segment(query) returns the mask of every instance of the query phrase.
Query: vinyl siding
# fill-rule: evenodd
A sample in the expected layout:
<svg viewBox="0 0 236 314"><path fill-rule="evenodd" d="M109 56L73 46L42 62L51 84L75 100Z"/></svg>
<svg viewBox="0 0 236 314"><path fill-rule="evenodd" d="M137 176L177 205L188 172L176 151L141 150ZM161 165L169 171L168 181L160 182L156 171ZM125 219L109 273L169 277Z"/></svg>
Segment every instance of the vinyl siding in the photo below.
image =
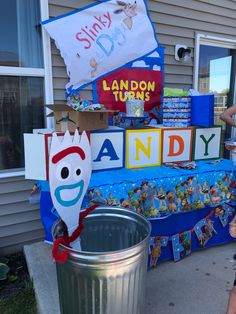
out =
<svg viewBox="0 0 236 314"><path fill-rule="evenodd" d="M195 34L199 33L228 38L236 39L236 1L222 0L147 0L147 4L151 18L155 27L159 44L166 47L165 52L165 86L187 88L192 87L193 83L194 61L193 57L190 64L183 65L174 60L174 56L175 44L185 44L193 50L192 57L194 56L195 38ZM43 238L44 234L39 212L39 205L29 205L28 198L33 182L24 180L23 176L14 178L0 179L0 255L21 248L24 243L38 240ZM55 103L61 103L65 97L65 86L68 82L68 78L63 60L53 41L52 42L52 55L54 98ZM95 2L90 0L49 0L49 12L51 17L67 13L75 9L80 8ZM81 94L85 97L91 97L91 88L87 87Z"/></svg>
<svg viewBox="0 0 236 314"><path fill-rule="evenodd" d="M39 209L39 204L34 205L30 205L28 199L34 182L27 180L22 176L18 177L0 179L0 255L11 253L22 248L23 244L38 240L43 239L44 235Z"/></svg>

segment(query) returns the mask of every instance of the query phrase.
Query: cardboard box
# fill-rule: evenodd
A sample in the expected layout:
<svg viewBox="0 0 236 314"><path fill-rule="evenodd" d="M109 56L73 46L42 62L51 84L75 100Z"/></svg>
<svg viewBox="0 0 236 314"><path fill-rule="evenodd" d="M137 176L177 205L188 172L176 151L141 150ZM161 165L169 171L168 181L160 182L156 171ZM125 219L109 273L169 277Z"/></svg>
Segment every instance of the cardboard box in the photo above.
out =
<svg viewBox="0 0 236 314"><path fill-rule="evenodd" d="M77 111L70 107L66 105L46 105L50 109L54 111L47 116L53 116L55 123L55 132L64 132L68 130L73 133L77 127L81 133L83 130L87 131L104 129L108 128L108 117L109 113L114 112L113 110L105 110L83 111Z"/></svg>

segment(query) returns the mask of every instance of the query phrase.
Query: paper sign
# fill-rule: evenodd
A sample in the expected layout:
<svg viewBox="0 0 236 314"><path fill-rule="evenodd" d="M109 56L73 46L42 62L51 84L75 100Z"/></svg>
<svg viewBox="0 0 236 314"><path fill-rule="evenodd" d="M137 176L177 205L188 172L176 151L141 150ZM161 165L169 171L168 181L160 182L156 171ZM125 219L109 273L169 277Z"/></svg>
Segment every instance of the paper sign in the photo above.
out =
<svg viewBox="0 0 236 314"><path fill-rule="evenodd" d="M139 69L129 68L131 69L122 69L100 79L96 82L97 86L98 102L106 105L106 108L114 110L119 110L122 112L126 112L126 101L128 97L126 92L130 92L129 93L130 98L140 99L145 101L144 108L145 111L149 111L154 107L160 105L161 100L162 86L162 72L158 71Z"/></svg>
<svg viewBox="0 0 236 314"><path fill-rule="evenodd" d="M81 88L103 75L121 67L127 63L140 57L156 49L158 44L156 40L154 28L148 16L146 4L144 0L139 0L128 3L128 2L112 0L94 4L66 15L54 18L43 22L44 26L50 35L55 41L58 48L65 62L70 80L66 87ZM145 43L141 41L145 39Z"/></svg>

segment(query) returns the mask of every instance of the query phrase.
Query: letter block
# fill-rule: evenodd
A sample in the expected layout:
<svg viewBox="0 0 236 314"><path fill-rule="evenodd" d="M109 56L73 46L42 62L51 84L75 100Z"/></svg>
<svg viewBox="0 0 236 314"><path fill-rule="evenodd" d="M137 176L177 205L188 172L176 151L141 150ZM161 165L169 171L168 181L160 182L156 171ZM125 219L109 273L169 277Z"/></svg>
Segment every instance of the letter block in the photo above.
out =
<svg viewBox="0 0 236 314"><path fill-rule="evenodd" d="M177 162L189 161L191 160L193 132L193 128L188 127L190 128L163 128L162 133L163 134L162 138L163 144L162 159L162 163Z"/></svg>
<svg viewBox="0 0 236 314"><path fill-rule="evenodd" d="M145 167L156 166L161 164L161 129L153 128L149 128L151 129L146 129L126 130L126 168L136 168Z"/></svg>
<svg viewBox="0 0 236 314"><path fill-rule="evenodd" d="M124 167L124 150L125 144L124 146L125 141L124 134L125 130L121 128L113 126L111 126L107 129L103 130L94 131L90 133L90 139L92 155L92 171L109 169L120 168Z"/></svg>
<svg viewBox="0 0 236 314"><path fill-rule="evenodd" d="M24 146L25 168L25 178L35 180L48 180L48 171L49 153L51 144L52 134L53 130L49 129L36 129L33 134L27 133L24 134ZM65 133L57 133L59 140L62 141ZM74 133L71 133L72 138Z"/></svg>
<svg viewBox="0 0 236 314"><path fill-rule="evenodd" d="M213 159L217 159L220 157L220 153L221 131L221 126L216 126L214 127L208 128L204 128L196 127L194 131L194 135L193 156L193 160L202 160Z"/></svg>

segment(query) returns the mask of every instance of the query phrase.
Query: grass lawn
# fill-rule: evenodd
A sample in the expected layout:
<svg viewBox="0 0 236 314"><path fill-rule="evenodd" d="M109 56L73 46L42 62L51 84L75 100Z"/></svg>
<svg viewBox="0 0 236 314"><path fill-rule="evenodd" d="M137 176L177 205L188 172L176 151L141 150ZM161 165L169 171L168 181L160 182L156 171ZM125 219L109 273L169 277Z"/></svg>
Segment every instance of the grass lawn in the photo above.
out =
<svg viewBox="0 0 236 314"><path fill-rule="evenodd" d="M3 257L0 257L2 263L8 264L9 270L7 276L7 278L0 280L0 314L37 314L36 306L36 302L34 293L33 284L29 276L27 266L23 252L19 252L14 254Z"/></svg>
<svg viewBox="0 0 236 314"><path fill-rule="evenodd" d="M0 313L3 314L36 314L37 312L36 307L36 303L34 293L33 285L31 281L28 281L23 289L15 295L14 295L9 298L0 300Z"/></svg>

